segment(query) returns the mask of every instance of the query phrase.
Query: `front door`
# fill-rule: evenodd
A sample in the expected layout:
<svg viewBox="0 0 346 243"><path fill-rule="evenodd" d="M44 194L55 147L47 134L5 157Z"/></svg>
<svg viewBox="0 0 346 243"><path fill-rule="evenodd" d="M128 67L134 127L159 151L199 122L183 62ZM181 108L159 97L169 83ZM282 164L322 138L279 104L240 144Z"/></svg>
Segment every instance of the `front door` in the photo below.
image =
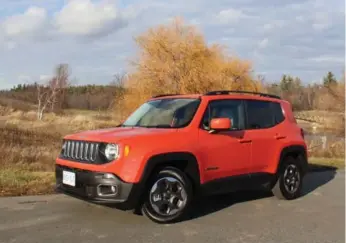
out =
<svg viewBox="0 0 346 243"><path fill-rule="evenodd" d="M202 165L204 170L205 182L225 178L236 176L247 175L251 167L251 140L249 140L244 129L245 125L244 104L242 100L230 99L225 100L215 100L210 102L205 112L201 125L199 135L199 145ZM232 126L230 130L216 133L209 133L209 126L211 118L228 118L231 120Z"/></svg>

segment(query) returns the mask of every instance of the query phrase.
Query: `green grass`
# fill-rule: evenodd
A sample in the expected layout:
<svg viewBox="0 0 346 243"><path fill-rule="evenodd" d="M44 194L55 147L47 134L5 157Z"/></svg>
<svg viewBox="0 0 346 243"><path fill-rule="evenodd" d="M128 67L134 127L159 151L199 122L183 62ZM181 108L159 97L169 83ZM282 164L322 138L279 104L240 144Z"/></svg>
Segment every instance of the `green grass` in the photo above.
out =
<svg viewBox="0 0 346 243"><path fill-rule="evenodd" d="M330 158L316 157L312 157L310 158L309 159L309 164L313 165L324 166L334 167L338 169L342 169L345 168L345 159L343 158Z"/></svg>

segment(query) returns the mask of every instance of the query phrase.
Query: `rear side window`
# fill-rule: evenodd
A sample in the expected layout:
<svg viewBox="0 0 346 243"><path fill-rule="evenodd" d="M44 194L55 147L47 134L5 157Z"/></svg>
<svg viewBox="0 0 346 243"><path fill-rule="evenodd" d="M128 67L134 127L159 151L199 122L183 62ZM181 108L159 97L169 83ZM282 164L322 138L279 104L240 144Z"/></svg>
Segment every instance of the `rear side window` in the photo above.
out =
<svg viewBox="0 0 346 243"><path fill-rule="evenodd" d="M274 126L280 123L284 120L284 115L283 115L281 106L279 103L266 101L252 100L248 100L246 101L247 123L247 129L260 129L269 128Z"/></svg>

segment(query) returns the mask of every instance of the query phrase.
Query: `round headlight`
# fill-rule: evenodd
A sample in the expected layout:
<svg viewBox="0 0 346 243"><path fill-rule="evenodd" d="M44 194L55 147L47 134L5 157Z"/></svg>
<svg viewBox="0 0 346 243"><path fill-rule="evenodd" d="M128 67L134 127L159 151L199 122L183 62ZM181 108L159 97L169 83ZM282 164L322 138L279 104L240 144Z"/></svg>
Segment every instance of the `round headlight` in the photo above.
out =
<svg viewBox="0 0 346 243"><path fill-rule="evenodd" d="M119 155L119 146L116 144L107 144L105 148L105 155L107 159L107 160L111 161L117 159Z"/></svg>

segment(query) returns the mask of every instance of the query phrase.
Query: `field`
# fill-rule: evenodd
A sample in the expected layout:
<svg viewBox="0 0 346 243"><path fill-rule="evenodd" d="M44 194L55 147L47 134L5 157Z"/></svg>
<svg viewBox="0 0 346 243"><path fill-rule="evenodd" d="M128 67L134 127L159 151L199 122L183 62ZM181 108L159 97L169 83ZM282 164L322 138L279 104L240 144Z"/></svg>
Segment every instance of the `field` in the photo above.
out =
<svg viewBox="0 0 346 243"><path fill-rule="evenodd" d="M54 177L54 163L61 147L61 138L65 135L70 133L84 130L104 128L114 126L119 123L119 118L106 111L99 112L95 111L70 110L66 110L61 114L47 114L42 121L37 121L36 114L34 110L23 111L10 109L0 105L0 151L2 151L2 157L0 164L0 196L8 196L31 195L53 193ZM321 150L319 142L313 139L308 141L311 146L311 155L310 162L321 165L328 165L338 167L344 167L344 141L339 141L328 143L325 149Z"/></svg>
<svg viewBox="0 0 346 243"><path fill-rule="evenodd" d="M66 110L63 115L47 114L43 121L36 121L36 112L32 111L25 112L23 111L11 111L2 107L2 111L0 119L0 149L2 152L0 163L0 196L21 195L31 195L49 193L53 192L54 174L54 163L61 147L61 140L64 135L74 132L85 130L109 127L117 125L119 121L116 117L108 115L104 112L100 112L72 110Z"/></svg>

